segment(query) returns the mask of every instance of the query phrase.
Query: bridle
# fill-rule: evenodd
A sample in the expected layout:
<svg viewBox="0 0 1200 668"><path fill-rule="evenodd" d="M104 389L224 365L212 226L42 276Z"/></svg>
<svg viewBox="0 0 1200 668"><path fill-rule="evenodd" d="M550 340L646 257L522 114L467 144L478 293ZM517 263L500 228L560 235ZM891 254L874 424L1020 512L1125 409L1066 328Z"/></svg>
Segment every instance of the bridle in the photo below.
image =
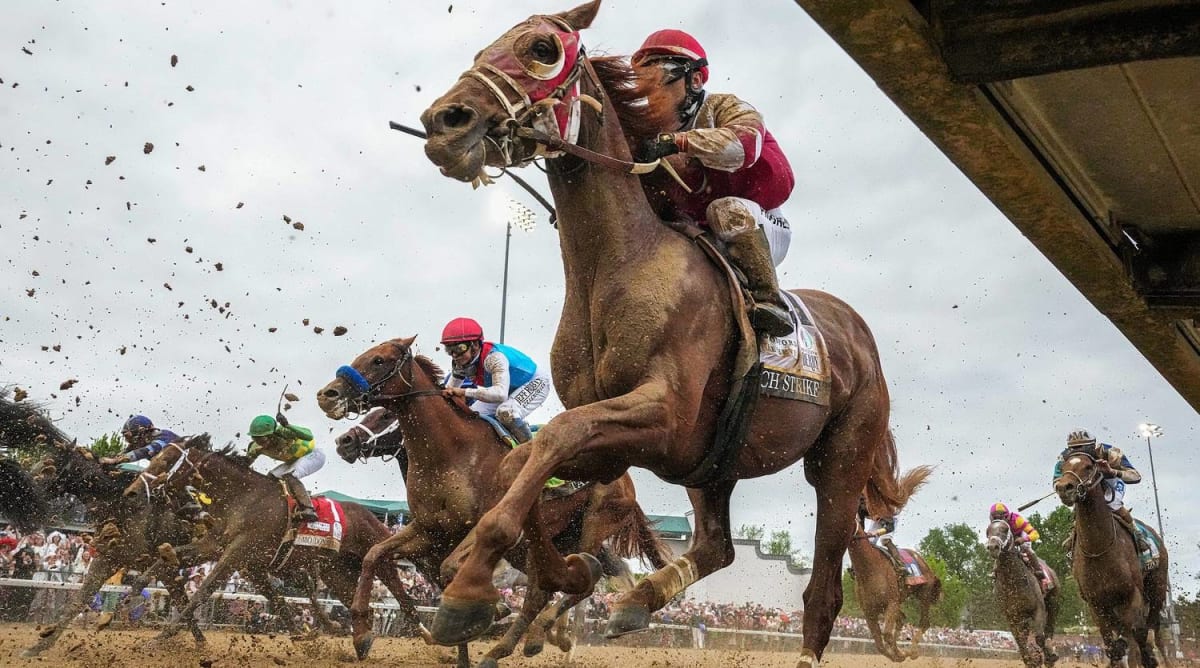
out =
<svg viewBox="0 0 1200 668"><path fill-rule="evenodd" d="M347 412L354 414L346 416L354 418L367 412L380 401L397 400L413 397L430 396L441 396L441 389L415 390L393 394L382 394L383 386L396 377L410 388L414 387L411 363L414 357L411 347L403 347L403 353L397 360L390 371L375 381L368 381L354 366L344 365L337 370L336 377L342 380L351 388L356 391L356 395L343 397L341 401ZM406 366L410 367L409 376L405 377L403 371Z"/></svg>
<svg viewBox="0 0 1200 668"><path fill-rule="evenodd" d="M147 503L151 500L153 491L164 486L177 475L184 478L194 475L203 483L204 477L199 471L204 462L215 453L209 450L199 462L193 462L190 457L191 448L185 448L176 442L169 443L167 448L174 448L180 452L180 456L164 474L155 475L143 470L139 475L139 479L142 483L147 497Z"/></svg>
<svg viewBox="0 0 1200 668"><path fill-rule="evenodd" d="M388 452L381 454L375 454L378 448L371 446L382 437L398 430L400 425L399 419L395 419L377 433L373 431L360 421L351 427L350 431L359 429L366 433L368 438L358 446L356 461L363 462L372 457L378 457L386 463L395 459L403 445L398 445Z"/></svg>
<svg viewBox="0 0 1200 668"><path fill-rule="evenodd" d="M1086 451L1078 451L1069 453L1069 457L1079 457L1086 458L1093 467L1093 474L1086 480L1074 471L1064 469L1061 477L1072 476L1078 483L1077 491L1073 502L1078 503L1084 501L1091 489L1101 482L1104 476L1103 472L1096 466L1097 458L1093 453ZM1081 555L1087 558L1097 558L1103 556L1111 550L1116 541L1116 518L1110 518L1110 540L1104 549L1095 553L1090 553L1084 550L1080 544L1078 548Z"/></svg>
<svg viewBox="0 0 1200 668"><path fill-rule="evenodd" d="M541 157L554 158L564 153L596 165L634 175L647 174L661 167L690 194L691 190L668 162L661 158L645 163L619 159L577 145L580 103L584 103L596 113L600 124L604 122L602 102L580 90L580 82L585 74L595 91L602 87L579 39L579 32L561 18L553 15L537 15L529 21L540 19L551 22L564 32L551 34L559 46L559 58L553 65L537 62L526 66L515 53L503 52L493 55L494 62L479 60L459 77L480 81L500 104L508 116L498 123L507 131L498 137L488 132L483 138L493 145L503 160L505 169L523 166ZM518 139L529 140L538 145L533 154L520 158L514 157L513 147ZM569 117L564 127L552 117L555 107L566 104ZM481 170L473 185L490 184L494 178ZM538 128L538 126L554 128L554 135ZM573 55L566 49L577 44L579 48ZM522 84L517 78L533 81L529 86ZM570 54L575 61L566 69ZM535 89L532 95L526 87Z"/></svg>
<svg viewBox="0 0 1200 668"><path fill-rule="evenodd" d="M1014 538L1012 530L1008 523L1002 519L991 519L989 527L998 525L1002 525L1005 530L1005 537L999 546L1002 552L1010 550L1014 543ZM995 536L988 535L989 539Z"/></svg>

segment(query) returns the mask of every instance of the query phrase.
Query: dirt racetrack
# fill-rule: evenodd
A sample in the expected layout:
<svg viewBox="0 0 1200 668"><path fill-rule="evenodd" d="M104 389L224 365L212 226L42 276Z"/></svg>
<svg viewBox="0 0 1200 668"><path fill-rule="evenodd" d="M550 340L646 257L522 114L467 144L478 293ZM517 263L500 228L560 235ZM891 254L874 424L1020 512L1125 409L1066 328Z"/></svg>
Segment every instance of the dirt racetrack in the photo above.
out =
<svg viewBox="0 0 1200 668"><path fill-rule="evenodd" d="M145 644L155 635L152 630L112 631L97 634L77 628L67 632L52 651L35 659L20 659L19 652L36 641L37 631L31 624L7 624L0 628L0 665L108 668L130 665L147 668L190 667L234 668L330 666L349 660L351 651L348 638L331 638L294 642L283 636L252 636L239 633L210 632L207 650L197 650L186 632L172 641L169 648L161 650L146 649ZM739 652L720 650L664 649L638 649L619 647L580 647L571 665L581 668L633 668L642 666L692 668L793 668L798 658L795 654L771 652ZM426 647L415 641L385 638L377 639L370 658L362 666L439 667L447 665L438 659L449 654L447 650ZM924 658L903 664L909 668L1021 668L1021 662L1009 660ZM821 666L831 668L883 668L897 665L877 655L828 655ZM563 653L550 647L542 656L529 659L515 655L500 665L524 668L567 666ZM477 661L488 645L480 643L473 646L472 659ZM1057 664L1064 668L1080 665L1065 661Z"/></svg>

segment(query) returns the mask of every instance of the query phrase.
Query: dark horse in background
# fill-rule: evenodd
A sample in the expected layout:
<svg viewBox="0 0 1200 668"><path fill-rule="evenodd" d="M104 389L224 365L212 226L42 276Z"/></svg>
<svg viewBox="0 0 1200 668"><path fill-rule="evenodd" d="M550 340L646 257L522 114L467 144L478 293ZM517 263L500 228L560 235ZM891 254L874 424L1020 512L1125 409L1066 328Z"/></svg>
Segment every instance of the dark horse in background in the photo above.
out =
<svg viewBox="0 0 1200 668"><path fill-rule="evenodd" d="M815 666L826 646L842 601L841 570L860 494L866 488L871 513L883 516L900 506L896 447L888 432L890 400L875 341L862 317L837 297L816 290L797 290L827 341L831 379L829 406L760 396L745 439L731 439L737 448L724 460L709 462L730 388L744 325L725 275L693 241L664 224L650 207L638 176L630 173L632 150L659 130L644 123L645 97L637 88L637 75L624 59L588 57L579 50L578 33L592 23L601 6L598 0L559 14L532 16L477 53L473 66L420 116L428 136L424 151L446 176L465 181L480 181L485 166L510 167L530 163L539 144L532 120L548 113L577 80L582 100L577 147L592 152L587 159L570 154L545 160L557 216L567 295L550 357L557 393L568 410L554 417L531 441L508 455L498 479L507 492L480 520L462 566L446 589L431 631L440 642L452 643L478 636L488 628L499 595L491 581L492 569L522 535L532 543L528 573L534 587L572 593L589 592L598 573L578 554L563 558L541 527L539 498L546 479L613 481L633 466L646 469L665 479L685 483L697 520L692 550L646 578L616 602L609 624L609 636L647 628L651 614L699 579L730 564L734 557L729 514L730 497L738 481L778 472L803 459L806 478L816 491L816 522L813 574L805 592L801 665ZM546 76L560 76L563 85L554 87Z"/></svg>
<svg viewBox="0 0 1200 668"><path fill-rule="evenodd" d="M1152 631L1160 655L1169 666L1170 661L1160 632L1168 588L1168 555L1162 539L1151 529L1147 529L1161 550L1158 566L1144 570L1133 536L1118 523L1105 498L1103 481L1104 473L1098 462L1104 459L1099 445L1094 447L1075 448L1064 454L1061 475L1054 482L1054 488L1063 504L1074 507L1074 530L1075 540L1072 572L1099 628L1111 667L1120 666L1132 639L1138 651L1131 659L1131 665L1137 665L1138 656L1143 667L1152 668L1158 665L1148 634Z"/></svg>
<svg viewBox="0 0 1200 668"><path fill-rule="evenodd" d="M370 548L390 535L389 529L363 506L352 503L341 503L343 529L338 550L295 542L291 547L280 547L292 524L288 499L280 481L252 470L242 456L212 449L208 435L204 434L170 444L153 458L145 471L124 490L127 497L140 497L143 486L179 491L191 485L210 499L207 511L222 529L187 549L218 555L214 566L180 614L189 620L198 606L204 603L219 584L224 583L235 570L244 575L271 604L273 613L290 622L293 616L289 605L267 575L285 578L301 572L322 580L335 598L348 605L353 599L354 585L364 568L363 558ZM415 607L406 592L393 563L378 563L366 573L368 577L381 579L397 600L406 625L415 629L419 624ZM164 641L180 631L179 621L165 627L156 640Z"/></svg>
<svg viewBox="0 0 1200 668"><path fill-rule="evenodd" d="M1054 635L1060 595L1060 581L1058 575L1039 558L1035 567L1044 569L1051 583L1044 593L1040 581L1022 557L1008 521L998 519L991 522L986 531L986 549L994 561L994 590L1000 607L1012 633L1022 660L1028 668L1054 665L1058 658L1049 644Z"/></svg>
<svg viewBox="0 0 1200 668"><path fill-rule="evenodd" d="M107 580L120 569L144 570L156 563L156 546L165 543L187 543L193 529L174 515L174 505L169 499L159 499L152 504L124 498L121 491L137 477L134 473L107 470L94 460L88 450L76 447L74 441L56 427L36 405L25 402L16 403L0 396L0 443L9 449L31 451L42 457L37 478L17 475L10 464L3 466L22 491L19 499L7 485L0 493L6 507L0 509L9 518L28 524L43 524L47 518L29 511L45 508L49 500L69 495L86 505L89 519L98 529L95 539L96 554L79 590L75 591L56 622L42 630L39 641L23 653L28 658L50 649ZM164 582L172 602L179 609L187 603L183 579L165 576ZM195 620L189 617L186 622L197 643L202 644L205 639ZM181 566L197 565L198 560Z"/></svg>
<svg viewBox="0 0 1200 668"><path fill-rule="evenodd" d="M909 585L907 577L898 574L889 555L871 543L860 523L848 547L858 599L876 647L880 653L896 662L919 656L919 647L925 632L930 625L930 609L941 599L942 583L922 556L914 550L909 550L918 565L925 582ZM897 639L904 622L903 602L910 598L916 600L919 610L919 618L912 637L910 650L907 654L898 648ZM917 488L923 484L930 471L928 467L919 467L903 478L900 484L901 499L906 503Z"/></svg>
<svg viewBox="0 0 1200 668"><path fill-rule="evenodd" d="M406 558L432 581L444 585L452 573L453 561L443 565L454 548L468 538L477 520L506 490L498 482L498 471L509 449L491 425L458 400L448 400L441 395L443 371L430 360L412 352L413 338L389 340L363 353L317 394L318 403L329 418L337 419L381 405L400 422L393 439L403 441L409 464L406 486L412 520L391 538L373 548L366 558L352 612L356 625L356 647L371 644L368 601L371 582L366 571L378 560ZM632 480L625 474L608 484L594 485L543 502L545 531L560 549L581 552L598 561L600 573L628 578L628 572L620 558L643 558L660 568L671 558L638 505ZM546 629L560 616L592 592L579 592L551 605L549 592L530 586L517 621L478 666L488 668L510 654L527 627L526 655L540 653ZM346 458L361 428L355 428L338 439L339 453ZM524 542L506 554L510 562L522 571L526 561ZM369 431L381 432L386 416L376 413ZM466 652L459 641L461 659Z"/></svg>

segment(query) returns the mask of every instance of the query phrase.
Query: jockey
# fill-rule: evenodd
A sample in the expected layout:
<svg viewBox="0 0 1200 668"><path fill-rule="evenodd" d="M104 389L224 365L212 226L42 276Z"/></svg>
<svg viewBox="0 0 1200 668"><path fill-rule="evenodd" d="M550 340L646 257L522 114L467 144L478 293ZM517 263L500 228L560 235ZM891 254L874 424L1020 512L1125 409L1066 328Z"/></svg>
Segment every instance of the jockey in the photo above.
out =
<svg viewBox="0 0 1200 668"><path fill-rule="evenodd" d="M263 455L282 462L268 473L271 477L283 480L289 492L296 501L298 518L304 522L310 522L318 519L310 497L299 479L311 474L323 467L325 460L323 452L316 448L312 432L304 427L289 424L281 413L274 418L264 414L253 418L248 433L253 439L247 450L247 466L259 456Z"/></svg>
<svg viewBox="0 0 1200 668"><path fill-rule="evenodd" d="M883 547L891 558L894 567L901 577L909 576L908 570L904 563L901 553L892 540L892 535L896 529L897 519L893 516L871 517L866 502L865 496L860 496L859 507L857 513L859 523L863 528L865 534L872 545Z"/></svg>
<svg viewBox="0 0 1200 668"><path fill-rule="evenodd" d="M125 449L120 455L101 458L100 463L107 465L135 461L152 458L168 445L179 440L179 436L169 430L156 428L150 419L141 415L136 415L129 418L122 428L122 435L127 444Z"/></svg>
<svg viewBox="0 0 1200 668"><path fill-rule="evenodd" d="M707 226L726 246L728 256L745 275L754 301L751 318L754 329L772 336L786 336L793 331L793 323L780 295L775 268L785 258L791 238L790 225L779 208L790 196L795 181L789 162L755 108L731 94L705 92L704 87L709 75L705 50L693 36L679 30L667 29L650 34L630 60L641 81L655 87L646 94L651 106L670 114L657 136L647 142L638 158L647 162L677 153L689 159L689 167L698 168L703 178L690 194L673 182L661 190L647 186L647 195L659 215L668 220L689 219Z"/></svg>
<svg viewBox="0 0 1200 668"><path fill-rule="evenodd" d="M1100 443L1099 447L1097 463L1104 476L1102 484L1106 487L1105 498L1114 515L1132 535L1140 552L1148 552L1152 549L1136 526L1129 510L1123 503L1126 486L1140 483L1141 476L1121 449L1108 444ZM1087 430L1077 429L1068 435L1066 448L1061 452L1053 473L1056 479L1062 475L1062 464L1066 457L1071 453L1082 449L1096 451L1097 441Z"/></svg>
<svg viewBox="0 0 1200 668"><path fill-rule="evenodd" d="M989 518L994 521L1001 520L1006 522L1023 559L1039 579L1044 581L1046 576L1033 549L1033 543L1040 540L1040 534L1032 524L1017 512L1009 509L1004 503L996 502L989 508Z"/></svg>
<svg viewBox="0 0 1200 668"><path fill-rule="evenodd" d="M456 318L446 325L440 341L452 358L452 370L444 391L446 397L460 397L474 401L470 408L480 415L492 415L521 443L529 441L533 435L524 418L543 404L550 392L550 377L546 370L535 363L527 356L514 348L484 340L482 328L475 320L468 318ZM475 387L467 387L469 380Z"/></svg>

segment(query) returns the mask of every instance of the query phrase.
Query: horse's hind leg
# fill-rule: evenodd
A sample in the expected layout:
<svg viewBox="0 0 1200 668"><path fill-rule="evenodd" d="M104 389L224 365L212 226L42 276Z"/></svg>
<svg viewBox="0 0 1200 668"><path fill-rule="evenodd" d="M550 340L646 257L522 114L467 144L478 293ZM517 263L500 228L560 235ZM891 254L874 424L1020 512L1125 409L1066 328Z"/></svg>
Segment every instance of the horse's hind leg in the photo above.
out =
<svg viewBox="0 0 1200 668"><path fill-rule="evenodd" d="M918 658L920 654L920 644L926 631L930 624L930 610L932 603L925 595L925 591L922 590L917 602L919 607L920 617L917 625L914 631L910 646L910 651L906 654L910 658Z"/></svg>
<svg viewBox="0 0 1200 668"><path fill-rule="evenodd" d="M865 613L866 621L869 630L878 652L882 655L894 661L900 662L903 661L903 657L899 657L892 653L892 649L884 639L884 633L880 625L878 615L873 613Z"/></svg>
<svg viewBox="0 0 1200 668"><path fill-rule="evenodd" d="M37 643L21 652L23 657L31 658L51 648L71 622L84 608L103 584L120 566L126 564L124 559L117 560L102 551L94 560L81 586L71 597L61 612L56 623L47 629L43 630Z"/></svg>

